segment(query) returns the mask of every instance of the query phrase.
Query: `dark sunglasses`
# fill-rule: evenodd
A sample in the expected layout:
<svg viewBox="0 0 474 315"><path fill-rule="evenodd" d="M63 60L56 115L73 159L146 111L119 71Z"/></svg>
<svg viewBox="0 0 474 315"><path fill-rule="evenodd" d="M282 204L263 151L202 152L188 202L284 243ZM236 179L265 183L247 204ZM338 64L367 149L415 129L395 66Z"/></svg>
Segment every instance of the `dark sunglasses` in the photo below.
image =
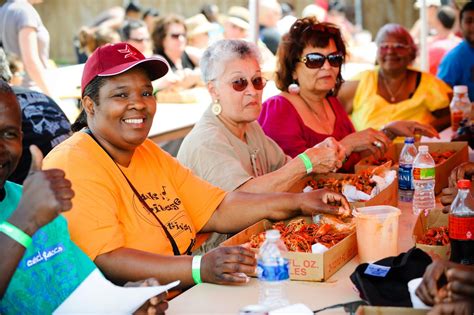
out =
<svg viewBox="0 0 474 315"><path fill-rule="evenodd" d="M173 33L169 34L170 36L171 37L174 39L179 39L181 37L186 37L186 34L182 33Z"/></svg>
<svg viewBox="0 0 474 315"><path fill-rule="evenodd" d="M249 83L247 79L245 78L240 78L231 82L233 89L238 92L244 91L247 87ZM256 91L257 90L263 90L267 82L265 78L261 77L256 77L252 79L251 80L252 84Z"/></svg>
<svg viewBox="0 0 474 315"><path fill-rule="evenodd" d="M318 53L310 53L305 56L298 59L299 62L303 62L306 66L308 68L312 69L316 69L321 68L324 64L326 59L328 60L329 64L333 67L340 67L345 59L341 53L332 53L326 56L322 54Z"/></svg>

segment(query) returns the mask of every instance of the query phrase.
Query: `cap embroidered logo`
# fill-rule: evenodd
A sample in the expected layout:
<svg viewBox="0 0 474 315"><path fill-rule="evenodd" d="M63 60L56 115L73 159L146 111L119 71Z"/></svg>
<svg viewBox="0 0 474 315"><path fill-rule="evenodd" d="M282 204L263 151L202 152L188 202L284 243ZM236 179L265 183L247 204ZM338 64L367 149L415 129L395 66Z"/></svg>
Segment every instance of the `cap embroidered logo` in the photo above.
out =
<svg viewBox="0 0 474 315"><path fill-rule="evenodd" d="M126 44L124 49L118 49L117 51L120 53L125 54L124 59L130 58L130 57L136 60L140 60L136 55L136 53L130 50L129 46L127 45Z"/></svg>

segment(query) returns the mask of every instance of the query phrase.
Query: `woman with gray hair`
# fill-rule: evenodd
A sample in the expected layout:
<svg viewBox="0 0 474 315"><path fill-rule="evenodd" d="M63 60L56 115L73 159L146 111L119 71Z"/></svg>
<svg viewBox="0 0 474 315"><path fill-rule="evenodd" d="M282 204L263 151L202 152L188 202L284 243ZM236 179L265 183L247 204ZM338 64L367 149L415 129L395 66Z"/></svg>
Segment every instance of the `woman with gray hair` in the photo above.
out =
<svg viewBox="0 0 474 315"><path fill-rule="evenodd" d="M264 192L286 192L299 180L310 172L327 173L340 167L344 154L336 141L332 138L317 146L309 149L294 159L289 158L276 143L265 135L256 121L261 111L262 95L266 82L262 75L259 63L260 59L258 48L252 43L241 40L220 40L206 50L200 64L203 78L212 97L213 102L183 142L177 156L180 162L193 170L196 175L227 191Z"/></svg>
<svg viewBox="0 0 474 315"><path fill-rule="evenodd" d="M178 160L190 168L199 176L228 191L237 190L251 192L264 192L287 191L300 179L310 172L326 173L332 171L340 165L343 155L337 142L332 139L319 146L308 149L302 156L292 159L285 155L279 146L265 135L256 121L261 111L262 93L267 80L262 76L259 64L260 59L258 49L253 43L241 40L220 40L206 50L200 64L203 78L214 102L184 140L178 154Z"/></svg>
<svg viewBox="0 0 474 315"><path fill-rule="evenodd" d="M369 128L380 128L392 122L411 120L411 129L422 129L421 124L428 124L441 131L449 125L449 106L451 88L441 80L429 73L418 71L410 66L416 58L417 49L412 37L404 27L398 24L386 24L379 31L376 37L378 68L361 73L355 80L344 83L340 89L339 97L344 104L348 113L352 113L352 120L357 131Z"/></svg>

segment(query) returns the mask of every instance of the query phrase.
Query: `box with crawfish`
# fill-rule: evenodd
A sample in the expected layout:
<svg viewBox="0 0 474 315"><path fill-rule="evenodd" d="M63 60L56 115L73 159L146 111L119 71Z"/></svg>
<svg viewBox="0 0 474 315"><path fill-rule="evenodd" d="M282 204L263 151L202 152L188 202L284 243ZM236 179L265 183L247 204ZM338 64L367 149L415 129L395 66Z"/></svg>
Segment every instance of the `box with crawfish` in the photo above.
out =
<svg viewBox="0 0 474 315"><path fill-rule="evenodd" d="M312 174L307 176L291 188L291 192L301 192L307 185L313 189L327 188L342 194L343 186L345 184L350 184L356 187L360 191L370 195L376 184L376 183L370 180L371 174L373 170L365 170L355 174L343 174L339 173L319 174ZM350 202L353 207L363 207L381 205L385 205L398 206L398 181L396 177L390 184L370 199Z"/></svg>
<svg viewBox="0 0 474 315"><path fill-rule="evenodd" d="M355 223L351 222L345 223L334 217L323 215L318 223L313 223L312 218L308 217L300 217L275 223L268 220L263 220L258 222L230 238L220 245L225 246L246 245L258 252L259 245L263 244L265 231L272 228L279 229L283 240L289 251L287 255L290 265L290 280L315 281L325 281L357 254L357 244L355 232ZM329 248L321 253L312 253L311 248L314 242L321 244Z"/></svg>
<svg viewBox="0 0 474 315"><path fill-rule="evenodd" d="M442 189L448 186L448 181L449 175L452 169L463 162L465 162L469 160L467 142L428 142L426 143L417 143L416 146L421 145L426 145L429 147L429 151L436 163L435 170L435 192L436 194L440 193ZM358 173L367 169L372 169L388 161L392 161L393 168L398 170L398 162L400 154L404 144L402 143L393 143L388 149L384 157L377 159L372 156L363 159L355 165L355 172Z"/></svg>
<svg viewBox="0 0 474 315"><path fill-rule="evenodd" d="M433 258L449 259L450 255L450 245L448 231L448 214L443 213L441 209L434 209L429 212L427 216L422 212L418 218L413 231L413 238L417 247L429 254Z"/></svg>

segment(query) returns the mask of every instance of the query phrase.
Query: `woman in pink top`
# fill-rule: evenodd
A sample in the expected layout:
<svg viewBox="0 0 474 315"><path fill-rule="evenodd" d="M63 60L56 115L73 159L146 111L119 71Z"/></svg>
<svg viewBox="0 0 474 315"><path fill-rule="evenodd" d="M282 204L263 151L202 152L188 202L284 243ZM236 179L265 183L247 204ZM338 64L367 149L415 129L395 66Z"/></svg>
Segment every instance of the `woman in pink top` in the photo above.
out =
<svg viewBox="0 0 474 315"><path fill-rule="evenodd" d="M276 86L284 92L265 101L258 121L266 134L278 143L285 153L293 157L329 137L334 137L346 148L347 160L341 170L350 171L362 155L374 154L378 156L382 156L395 136L413 136L416 130L431 137L438 134L432 127L409 121L399 121L388 124L380 131L370 128L362 131L356 132L344 108L336 97L338 91L343 81L341 74L341 67L346 55L346 49L339 30L335 25L326 22L320 23L313 16L295 21L289 33L284 36L277 53L278 59L276 78Z"/></svg>

